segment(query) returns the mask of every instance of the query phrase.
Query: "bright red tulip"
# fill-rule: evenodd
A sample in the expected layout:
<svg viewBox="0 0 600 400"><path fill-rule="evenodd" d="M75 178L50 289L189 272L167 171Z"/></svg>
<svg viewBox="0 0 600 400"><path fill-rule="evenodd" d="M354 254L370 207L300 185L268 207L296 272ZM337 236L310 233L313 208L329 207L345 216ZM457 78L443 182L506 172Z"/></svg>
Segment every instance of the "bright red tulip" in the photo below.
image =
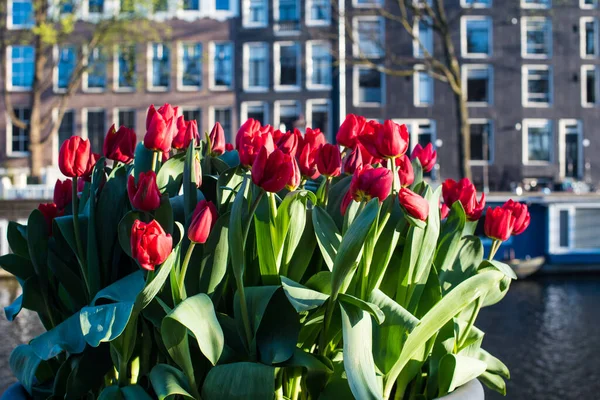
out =
<svg viewBox="0 0 600 400"><path fill-rule="evenodd" d="M381 203L387 198L391 190L393 180L393 176L390 170L382 167L374 168L370 165L365 165L362 169L358 170L353 176L349 190L342 202L341 212L345 215L346 208L352 199L358 202L364 201L368 201L376 197Z"/></svg>
<svg viewBox="0 0 600 400"><path fill-rule="evenodd" d="M60 210L64 209L67 205L71 203L72 199L73 184L71 179L66 179L63 181L57 179L54 189L53 197L53 201Z"/></svg>
<svg viewBox="0 0 600 400"><path fill-rule="evenodd" d="M316 162L318 170L322 175L329 177L335 177L340 175L341 169L341 157L339 149L337 145L331 144L325 144L317 151L316 156Z"/></svg>
<svg viewBox="0 0 600 400"><path fill-rule="evenodd" d="M38 209L43 215L45 219L47 226L47 231L50 237L52 235L52 226L53 220L57 217L64 215L64 210L60 208L54 203L47 203L45 204L39 204Z"/></svg>
<svg viewBox="0 0 600 400"><path fill-rule="evenodd" d="M308 179L315 179L320 176L315 159L317 154L319 150L319 147L316 148L309 144L303 146L298 158L298 162L300 170L302 175Z"/></svg>
<svg viewBox="0 0 600 400"><path fill-rule="evenodd" d="M148 130L150 126L151 122L153 118L156 113L160 114L165 120L173 119L176 120L179 112L179 107L172 107L170 104L166 103L157 109L155 109L154 104L150 106L147 113L146 124L146 129Z"/></svg>
<svg viewBox="0 0 600 400"><path fill-rule="evenodd" d="M358 170L362 168L363 164L362 155L360 149L357 147L350 152L344 157L343 164L343 170L345 174L352 175Z"/></svg>
<svg viewBox="0 0 600 400"><path fill-rule="evenodd" d="M217 209L213 203L202 199L197 205L193 213L188 232L188 237L191 242L196 243L206 243L211 231L215 224L218 217Z"/></svg>
<svg viewBox="0 0 600 400"><path fill-rule="evenodd" d="M233 146L230 144L226 144L226 142L224 130L219 122L216 122L209 135L210 142L211 146L210 153L211 155L216 156L223 154L226 150L229 151L233 150ZM231 150L227 148L227 145L231 146Z"/></svg>
<svg viewBox="0 0 600 400"><path fill-rule="evenodd" d="M437 157L437 152L433 148L432 143L428 143L424 148L419 144L416 145L413 150L411 156L412 161L416 158L418 158L423 168L423 172L430 172L434 167L436 163Z"/></svg>
<svg viewBox="0 0 600 400"><path fill-rule="evenodd" d="M174 110L170 105L166 104L157 110L156 111L152 105L148 112L146 121L147 131L144 137L144 146L148 149L155 151L164 153L170 151L174 136L176 132L176 107Z"/></svg>
<svg viewBox="0 0 600 400"><path fill-rule="evenodd" d="M240 158L240 163L245 166L253 166L256 158L262 148L266 149L267 153L271 153L275 148L272 135L269 129L262 130L259 122L250 118L240 129L236 137L236 144Z"/></svg>
<svg viewBox="0 0 600 400"><path fill-rule="evenodd" d="M179 116L177 120L176 125L177 130L172 142L172 147L179 150L187 149L193 140L196 145L199 137L198 131L197 122L198 121L194 120L186 121L183 116Z"/></svg>
<svg viewBox="0 0 600 400"><path fill-rule="evenodd" d="M86 172L81 176L81 178L88 182L91 182L93 170L97 162L101 157L100 154L91 152L89 157L88 160L88 164ZM101 177L105 180L105 176ZM104 165L105 167L105 162Z"/></svg>
<svg viewBox="0 0 600 400"><path fill-rule="evenodd" d="M255 184L268 192L279 192L289 183L294 173L294 167L292 157L276 148L270 155L265 147L261 147L252 167L252 179Z"/></svg>
<svg viewBox="0 0 600 400"><path fill-rule="evenodd" d="M472 221L477 220L481 217L485 206L485 195L483 192L480 199L481 200L477 201L477 195L475 187L469 179L464 178L457 182L451 179L444 181L442 185L442 194L445 204L450 208L456 201L460 201L466 213L468 220Z"/></svg>
<svg viewBox="0 0 600 400"><path fill-rule="evenodd" d="M395 163L397 167L400 183L402 187L406 187L411 185L414 181L414 172L411 161L407 155L403 155L395 159Z"/></svg>
<svg viewBox="0 0 600 400"><path fill-rule="evenodd" d="M129 198L132 205L135 209L149 212L158 209L160 205L161 195L156 182L156 174L152 171L140 173L137 184L135 182L135 177L132 175L129 176L127 189Z"/></svg>
<svg viewBox="0 0 600 400"><path fill-rule="evenodd" d="M327 143L324 133L320 129L316 128L314 129L310 128L306 128L306 132L305 132L304 136L300 135L299 139L298 149L296 155L300 154L304 147L308 145L312 147L312 149L316 149L322 146Z"/></svg>
<svg viewBox="0 0 600 400"><path fill-rule="evenodd" d="M419 195L407 188L401 188L398 195L400 203L407 213L413 217L419 219L423 221L427 220L429 213L429 205L428 201Z"/></svg>
<svg viewBox="0 0 600 400"><path fill-rule="evenodd" d="M103 145L103 153L106 158L112 160L124 163L128 163L132 161L134 157L135 149L137 140L135 131L124 126L120 126L118 130L115 129L115 125L113 124L108 131L107 135L105 137Z"/></svg>
<svg viewBox="0 0 600 400"><path fill-rule="evenodd" d="M511 235L518 235L522 233L526 230L530 223L531 218L528 209L527 205L513 201L514 200L510 199L501 207L511 211L515 219L514 227Z"/></svg>
<svg viewBox="0 0 600 400"><path fill-rule="evenodd" d="M91 149L89 141L77 136L72 136L63 143L59 152L59 169L67 177L73 178L82 176L89 172L89 160L91 156Z"/></svg>
<svg viewBox="0 0 600 400"><path fill-rule="evenodd" d="M446 204L445 203L441 203L440 206L440 219L442 220L447 218L450 211L450 210Z"/></svg>
<svg viewBox="0 0 600 400"><path fill-rule="evenodd" d="M276 147L286 154L288 154L293 157L296 156L299 145L299 143L302 139L302 135L298 129L294 129L293 131L289 131L284 134L278 139Z"/></svg>
<svg viewBox="0 0 600 400"><path fill-rule="evenodd" d="M398 157L404 154L408 147L409 134L405 124L401 125L397 124L391 120L387 120L382 124L373 124L373 129L364 129L362 133L358 136L360 143L364 145L367 151L372 155L378 158L393 158Z"/></svg>
<svg viewBox="0 0 600 400"><path fill-rule="evenodd" d="M357 142L357 147L361 153L362 160L364 165L370 164L371 165L379 163L382 161L380 158L374 156L370 153L368 151L363 145L361 142Z"/></svg>
<svg viewBox="0 0 600 400"><path fill-rule="evenodd" d="M491 208L489 206L485 216L484 225L484 231L487 236L495 240L506 241L511 235L514 229L515 219L511 210L501 207Z"/></svg>
<svg viewBox="0 0 600 400"><path fill-rule="evenodd" d="M300 171L298 163L296 159L292 157L293 168L293 172L290 179L286 185L285 187L290 191L292 191L296 189L300 184L302 179L301 171Z"/></svg>
<svg viewBox="0 0 600 400"><path fill-rule="evenodd" d="M132 257L137 260L140 266L147 270L153 271L155 267L163 263L169 256L172 250L173 241L171 235L166 233L159 223L155 219L148 223L144 223L139 220L135 220L132 226L130 244Z"/></svg>
<svg viewBox="0 0 600 400"><path fill-rule="evenodd" d="M243 137L248 135L253 136L261 130L261 125L259 121L251 118L245 121L245 123L241 125L236 135L236 148L240 151L240 142Z"/></svg>
<svg viewBox="0 0 600 400"><path fill-rule="evenodd" d="M359 134L362 132L365 121L365 117L357 116L353 114L348 114L343 122L340 127L336 136L336 141L341 145L350 148L355 148L357 143Z"/></svg>

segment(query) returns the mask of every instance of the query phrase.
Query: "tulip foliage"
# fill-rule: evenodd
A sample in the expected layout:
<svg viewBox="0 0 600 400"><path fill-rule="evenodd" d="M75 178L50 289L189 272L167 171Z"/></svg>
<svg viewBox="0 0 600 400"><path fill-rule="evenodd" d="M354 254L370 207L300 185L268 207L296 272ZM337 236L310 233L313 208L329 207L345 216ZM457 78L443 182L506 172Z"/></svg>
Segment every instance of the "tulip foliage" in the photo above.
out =
<svg viewBox="0 0 600 400"><path fill-rule="evenodd" d="M282 133L251 119L240 128L233 146L227 144L220 124L200 138L195 125L177 117L177 109L167 105L149 111L145 138L132 149L130 130L110 128L102 156L91 153L89 143L78 138L69 139L60 151L61 170L72 179L57 183L54 201L33 211L26 225L10 222L7 236L13 253L0 257L0 266L17 276L24 294L5 310L10 321L24 308L35 311L48 331L13 350L9 363L25 393L34 398L169 399L431 399L446 395L475 377L502 394L509 374L504 364L481 347L484 333L475 326L479 309L500 302L515 277L509 266L492 259L502 240L525 229L529 223L528 207L512 202L492 213L485 230L494 240L491 254L484 257L484 247L474 231L485 204L469 181L449 182L435 189L423 179L423 160L430 169L437 157L429 146L410 159L407 128L388 120L382 125L351 114L340 128L338 139L346 148L328 143L319 129Z"/></svg>

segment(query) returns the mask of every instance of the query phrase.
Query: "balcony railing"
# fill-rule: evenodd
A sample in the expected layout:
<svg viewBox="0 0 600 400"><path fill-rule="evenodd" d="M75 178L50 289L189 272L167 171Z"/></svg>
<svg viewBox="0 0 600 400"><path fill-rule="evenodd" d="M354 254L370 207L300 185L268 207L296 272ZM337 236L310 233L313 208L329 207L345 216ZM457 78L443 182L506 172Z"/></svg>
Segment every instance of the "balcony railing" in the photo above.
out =
<svg viewBox="0 0 600 400"><path fill-rule="evenodd" d="M294 33L299 32L300 28L300 23L299 19L285 19L287 20L283 20L275 21L275 30L280 33Z"/></svg>
<svg viewBox="0 0 600 400"><path fill-rule="evenodd" d="M16 200L20 199L37 200L49 200L53 198L53 187L45 185L28 185L25 187L3 187L0 192L0 198L4 200Z"/></svg>

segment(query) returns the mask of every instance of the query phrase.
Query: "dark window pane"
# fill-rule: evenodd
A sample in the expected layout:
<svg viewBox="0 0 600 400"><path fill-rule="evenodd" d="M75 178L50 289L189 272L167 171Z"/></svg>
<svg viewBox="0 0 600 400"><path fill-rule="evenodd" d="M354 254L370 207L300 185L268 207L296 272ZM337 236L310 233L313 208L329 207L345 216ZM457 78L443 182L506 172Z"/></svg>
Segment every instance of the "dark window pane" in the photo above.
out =
<svg viewBox="0 0 600 400"><path fill-rule="evenodd" d="M569 214L568 210L560 210L559 217L559 225L560 229L559 234L559 247L569 247L569 239L570 221Z"/></svg>
<svg viewBox="0 0 600 400"><path fill-rule="evenodd" d="M119 110L118 113L118 120L117 124L119 128L119 126L124 126L128 128L135 129L136 125L136 114L135 110Z"/></svg>
<svg viewBox="0 0 600 400"><path fill-rule="evenodd" d="M227 108L222 109L214 109L214 123L218 122L222 125L227 141L231 136L231 117L232 119L231 113L231 109Z"/></svg>
<svg viewBox="0 0 600 400"><path fill-rule="evenodd" d="M290 46L280 46L280 84L293 86L298 85L298 49L297 45Z"/></svg>
<svg viewBox="0 0 600 400"><path fill-rule="evenodd" d="M201 109L188 109L183 111L183 116L186 121L195 120L197 121L198 129L200 130L202 129L201 118ZM209 128L212 129L212 127Z"/></svg>
<svg viewBox="0 0 600 400"><path fill-rule="evenodd" d="M361 69L359 72L359 103L382 103L382 98L381 74L379 71L371 69Z"/></svg>
<svg viewBox="0 0 600 400"><path fill-rule="evenodd" d="M91 144L92 151L97 153L101 153L105 134L106 134L105 119L105 110L100 110L92 111L88 110L87 115L87 134Z"/></svg>

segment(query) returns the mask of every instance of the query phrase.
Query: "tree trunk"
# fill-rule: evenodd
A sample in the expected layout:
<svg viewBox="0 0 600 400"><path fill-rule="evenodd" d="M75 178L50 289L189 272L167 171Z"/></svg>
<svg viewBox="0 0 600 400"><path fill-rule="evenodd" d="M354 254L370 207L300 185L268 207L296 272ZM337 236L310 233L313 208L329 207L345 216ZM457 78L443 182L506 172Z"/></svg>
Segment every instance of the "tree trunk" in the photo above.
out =
<svg viewBox="0 0 600 400"><path fill-rule="evenodd" d="M466 102L462 94L455 94L455 98L457 115L457 129L458 137L459 173L461 177L472 179L470 165L469 161L471 157L470 150L470 128L468 118L468 110Z"/></svg>

